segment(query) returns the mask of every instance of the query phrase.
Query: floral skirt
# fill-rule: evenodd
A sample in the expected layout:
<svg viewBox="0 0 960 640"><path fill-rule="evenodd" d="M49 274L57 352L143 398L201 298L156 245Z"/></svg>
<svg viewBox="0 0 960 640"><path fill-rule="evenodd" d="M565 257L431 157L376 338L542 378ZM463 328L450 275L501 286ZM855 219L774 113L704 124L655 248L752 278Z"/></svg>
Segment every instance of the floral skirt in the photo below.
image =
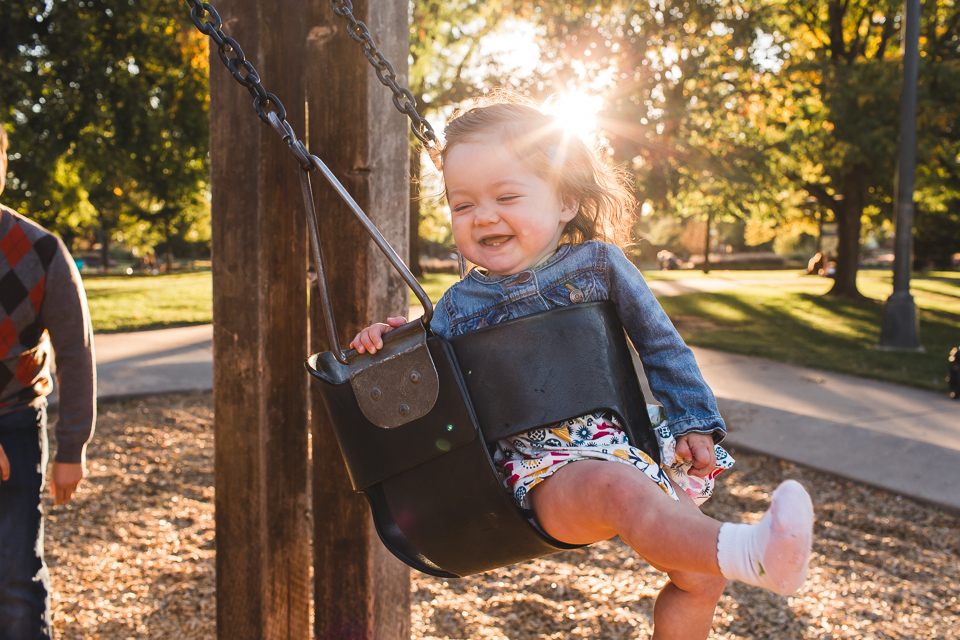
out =
<svg viewBox="0 0 960 640"><path fill-rule="evenodd" d="M580 460L605 460L632 465L640 470L674 500L678 500L671 478L699 504L712 495L713 479L723 470L733 465L733 458L717 445L717 469L707 478L688 477L689 461L675 460L675 441L666 426L661 406L647 405L659 441L663 466L658 465L648 454L630 445L626 435L616 418L612 414L600 413L583 416L547 427L535 429L498 441L494 458L504 478L504 484L511 493L517 505L524 509L531 509L527 499L530 490L567 463Z"/></svg>

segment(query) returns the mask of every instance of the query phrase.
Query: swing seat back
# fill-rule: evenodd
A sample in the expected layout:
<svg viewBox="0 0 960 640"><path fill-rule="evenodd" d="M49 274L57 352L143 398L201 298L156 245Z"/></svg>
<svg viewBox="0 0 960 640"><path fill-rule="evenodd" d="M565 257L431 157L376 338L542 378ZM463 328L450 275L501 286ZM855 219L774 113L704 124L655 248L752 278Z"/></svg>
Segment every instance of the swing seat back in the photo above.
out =
<svg viewBox="0 0 960 640"><path fill-rule="evenodd" d="M650 423L643 394L624 331L612 303L604 301L571 305L527 316L456 337L451 340L475 408L484 438L490 443L525 431L603 410L614 413L620 420L632 445L648 453L659 463L659 448Z"/></svg>
<svg viewBox="0 0 960 640"><path fill-rule="evenodd" d="M316 377L354 489L364 494L371 507L374 523L382 542L395 556L419 571L439 577L460 577L582 546L563 543L543 534L511 500L491 457L498 439L600 410L610 411L620 417L631 443L659 460L659 453L626 339L611 303L605 302L574 305L521 318L448 340L432 336L425 341L439 378L439 394L433 408L423 416L389 429L370 422L358 404L349 369L329 352L313 355L307 362L308 371Z"/></svg>

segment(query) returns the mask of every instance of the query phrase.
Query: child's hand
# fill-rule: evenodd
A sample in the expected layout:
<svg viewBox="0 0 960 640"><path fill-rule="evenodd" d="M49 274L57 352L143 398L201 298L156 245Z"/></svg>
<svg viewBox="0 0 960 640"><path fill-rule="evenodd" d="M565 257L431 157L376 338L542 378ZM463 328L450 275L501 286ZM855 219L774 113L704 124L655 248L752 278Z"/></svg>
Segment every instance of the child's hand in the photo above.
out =
<svg viewBox="0 0 960 640"><path fill-rule="evenodd" d="M676 453L677 457L692 461L692 467L687 471L688 475L699 477L705 477L716 468L716 454L712 434L690 433L677 437Z"/></svg>
<svg viewBox="0 0 960 640"><path fill-rule="evenodd" d="M377 323L364 329L351 341L350 346L362 354L368 352L373 354L383 347L382 335L394 329L404 325L407 321L402 317L388 317L387 324L381 323Z"/></svg>

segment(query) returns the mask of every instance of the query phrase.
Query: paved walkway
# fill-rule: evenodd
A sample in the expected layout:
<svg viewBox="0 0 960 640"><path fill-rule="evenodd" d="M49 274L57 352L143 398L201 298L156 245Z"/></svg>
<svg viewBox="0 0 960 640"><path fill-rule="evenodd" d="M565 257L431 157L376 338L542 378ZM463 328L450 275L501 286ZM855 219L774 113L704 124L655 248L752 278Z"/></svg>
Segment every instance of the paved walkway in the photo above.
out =
<svg viewBox="0 0 960 640"><path fill-rule="evenodd" d="M940 394L878 382L704 349L693 349L705 377L713 389L728 426L730 448L741 448L763 453L960 511L960 402Z"/></svg>
<svg viewBox="0 0 960 640"><path fill-rule="evenodd" d="M102 399L180 391L211 390L213 373L212 325L195 326L148 331L95 335L98 379L98 397Z"/></svg>
<svg viewBox="0 0 960 640"><path fill-rule="evenodd" d="M694 351L708 384L713 388L729 428L728 447L767 454L960 511L960 402L939 394L696 347ZM212 329L210 325L121 334L96 335L100 399L212 388ZM650 283L658 295L671 295L674 291L658 290L658 283Z"/></svg>

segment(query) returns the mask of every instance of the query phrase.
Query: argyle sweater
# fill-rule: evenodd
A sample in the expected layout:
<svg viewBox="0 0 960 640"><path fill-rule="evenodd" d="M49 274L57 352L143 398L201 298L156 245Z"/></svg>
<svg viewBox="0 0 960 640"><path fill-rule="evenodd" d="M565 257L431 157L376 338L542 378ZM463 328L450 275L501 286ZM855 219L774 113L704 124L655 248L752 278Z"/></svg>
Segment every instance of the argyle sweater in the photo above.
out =
<svg viewBox="0 0 960 640"><path fill-rule="evenodd" d="M93 432L95 417L95 372L91 321L79 272L59 238L13 211L0 205L0 426L4 415L32 406L38 406L53 389L51 370L51 351L55 354L59 404L56 429L57 449L55 462L80 463Z"/></svg>

